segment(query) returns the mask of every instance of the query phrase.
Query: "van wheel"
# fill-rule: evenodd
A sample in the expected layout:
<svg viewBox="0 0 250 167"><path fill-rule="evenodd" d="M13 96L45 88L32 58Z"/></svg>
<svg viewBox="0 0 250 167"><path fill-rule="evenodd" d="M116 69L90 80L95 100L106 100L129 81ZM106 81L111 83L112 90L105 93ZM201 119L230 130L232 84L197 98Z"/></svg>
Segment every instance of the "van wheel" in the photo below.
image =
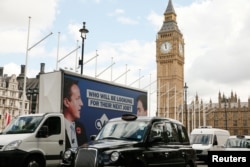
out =
<svg viewBox="0 0 250 167"><path fill-rule="evenodd" d="M42 159L43 158L40 158L36 156L31 156L33 157L29 157L24 166L25 167L45 167L45 165Z"/></svg>

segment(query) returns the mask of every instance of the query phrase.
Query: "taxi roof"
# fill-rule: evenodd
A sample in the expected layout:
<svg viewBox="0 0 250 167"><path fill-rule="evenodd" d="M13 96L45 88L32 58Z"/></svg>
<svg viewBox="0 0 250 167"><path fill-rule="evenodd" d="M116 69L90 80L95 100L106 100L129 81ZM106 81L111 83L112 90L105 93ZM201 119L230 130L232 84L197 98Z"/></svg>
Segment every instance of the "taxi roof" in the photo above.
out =
<svg viewBox="0 0 250 167"><path fill-rule="evenodd" d="M127 115L128 119L124 118L124 115L121 117L113 118L108 121L151 121L160 120L164 120L178 124L184 125L182 123L177 120L170 118L161 117L151 116L137 116L133 114L125 114L126 117Z"/></svg>

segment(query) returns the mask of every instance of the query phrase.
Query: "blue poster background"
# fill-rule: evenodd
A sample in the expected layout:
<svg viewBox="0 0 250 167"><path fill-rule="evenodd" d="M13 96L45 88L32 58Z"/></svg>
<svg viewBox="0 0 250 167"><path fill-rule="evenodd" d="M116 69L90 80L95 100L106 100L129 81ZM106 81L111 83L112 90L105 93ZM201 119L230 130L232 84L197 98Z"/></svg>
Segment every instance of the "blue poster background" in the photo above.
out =
<svg viewBox="0 0 250 167"><path fill-rule="evenodd" d="M119 117L123 114L131 113L136 114L137 112L137 97L142 94L147 96L147 92L145 91L138 90L111 84L107 82L103 82L96 80L64 74L64 77L70 78L78 81L78 85L80 89L81 96L83 103L83 107L81 108L81 112L80 121L85 127L88 139L90 139L90 135L98 134L101 128L106 124L108 120L112 118ZM88 96L92 94L96 96Z"/></svg>

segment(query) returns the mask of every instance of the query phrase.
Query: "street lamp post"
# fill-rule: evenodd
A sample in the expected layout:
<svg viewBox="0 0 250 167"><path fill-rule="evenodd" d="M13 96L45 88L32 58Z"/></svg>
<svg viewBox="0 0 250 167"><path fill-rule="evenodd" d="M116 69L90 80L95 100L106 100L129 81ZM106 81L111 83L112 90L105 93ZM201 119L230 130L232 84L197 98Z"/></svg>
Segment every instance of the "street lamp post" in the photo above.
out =
<svg viewBox="0 0 250 167"><path fill-rule="evenodd" d="M30 100L29 109L29 113L31 113L32 108L31 110L32 102L32 90L29 88L26 92L26 97L27 95L29 102Z"/></svg>
<svg viewBox="0 0 250 167"><path fill-rule="evenodd" d="M37 88L35 88L33 89L30 88L28 89L26 94L28 98L30 101L29 113L36 113L37 111L37 98L39 93L39 89Z"/></svg>
<svg viewBox="0 0 250 167"><path fill-rule="evenodd" d="M82 43L82 53L80 61L79 59L79 64L81 67L81 76L83 74L83 70L84 60L84 40L86 39L86 35L89 31L85 28L85 22L83 22L83 28L78 31L81 33Z"/></svg>
<svg viewBox="0 0 250 167"><path fill-rule="evenodd" d="M188 116L187 103L187 89L188 87L186 83L185 83L184 87L185 93L185 106L186 120L186 129L188 126L188 119L187 114Z"/></svg>
<svg viewBox="0 0 250 167"><path fill-rule="evenodd" d="M33 103L32 113L38 113L39 112L38 109L38 102L37 104L39 95L39 90L37 87L33 89L33 94L34 98Z"/></svg>

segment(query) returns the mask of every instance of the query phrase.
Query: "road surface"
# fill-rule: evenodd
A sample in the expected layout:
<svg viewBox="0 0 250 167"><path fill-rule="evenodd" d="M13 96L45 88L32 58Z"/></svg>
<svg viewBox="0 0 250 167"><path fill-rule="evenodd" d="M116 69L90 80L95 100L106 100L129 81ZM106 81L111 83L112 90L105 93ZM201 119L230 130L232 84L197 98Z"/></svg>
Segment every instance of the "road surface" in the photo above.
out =
<svg viewBox="0 0 250 167"><path fill-rule="evenodd" d="M202 161L196 161L197 165L197 167L207 167L209 166Z"/></svg>

